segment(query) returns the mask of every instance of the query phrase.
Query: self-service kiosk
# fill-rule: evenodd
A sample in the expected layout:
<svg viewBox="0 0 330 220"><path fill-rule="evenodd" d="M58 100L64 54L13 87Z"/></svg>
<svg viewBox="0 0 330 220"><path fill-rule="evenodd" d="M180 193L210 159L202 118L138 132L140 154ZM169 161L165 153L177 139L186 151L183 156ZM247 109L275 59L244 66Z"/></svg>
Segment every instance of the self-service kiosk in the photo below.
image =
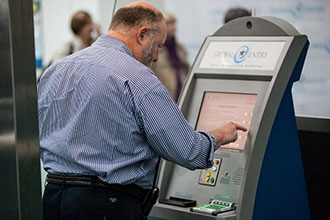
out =
<svg viewBox="0 0 330 220"><path fill-rule="evenodd" d="M158 186L160 190L159 200L152 209L149 219L193 220L198 219L238 219L242 220L257 219L264 220L277 219L310 219L310 214L300 151L291 90L293 83L299 80L309 43L306 35L300 35L294 27L281 19L270 17L246 17L234 20L220 28L215 34L206 38L198 54L182 92L178 105L188 121L198 130L204 130L209 131L227 121L232 121L244 125L249 129L247 133L239 132L237 141L223 146L214 153L214 162L212 167L208 169L191 171L167 161L162 161L158 177Z"/></svg>

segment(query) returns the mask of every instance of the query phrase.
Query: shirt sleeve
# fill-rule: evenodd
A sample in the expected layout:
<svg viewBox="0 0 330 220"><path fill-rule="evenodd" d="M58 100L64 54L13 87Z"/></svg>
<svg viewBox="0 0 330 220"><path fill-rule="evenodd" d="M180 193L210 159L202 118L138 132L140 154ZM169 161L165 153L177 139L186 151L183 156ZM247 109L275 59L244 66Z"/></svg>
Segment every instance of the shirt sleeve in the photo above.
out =
<svg viewBox="0 0 330 220"><path fill-rule="evenodd" d="M191 170L211 167L213 163L213 156L215 149L215 138L210 133L204 132L194 131L194 129L186 120L176 104L169 95L165 87L161 85L158 85L145 95L139 106L139 114L148 143L155 152L163 158L185 167Z"/></svg>

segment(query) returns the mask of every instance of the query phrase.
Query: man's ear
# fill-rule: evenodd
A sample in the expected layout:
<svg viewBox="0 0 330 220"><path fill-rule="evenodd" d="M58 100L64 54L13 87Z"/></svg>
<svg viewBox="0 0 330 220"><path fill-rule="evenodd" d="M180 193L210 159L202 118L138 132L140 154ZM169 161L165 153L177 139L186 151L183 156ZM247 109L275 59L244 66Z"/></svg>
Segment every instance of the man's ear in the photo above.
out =
<svg viewBox="0 0 330 220"><path fill-rule="evenodd" d="M142 26L139 30L138 28L137 35L137 40L139 44L143 44L144 43L149 31L150 31L148 27L143 26L143 28Z"/></svg>

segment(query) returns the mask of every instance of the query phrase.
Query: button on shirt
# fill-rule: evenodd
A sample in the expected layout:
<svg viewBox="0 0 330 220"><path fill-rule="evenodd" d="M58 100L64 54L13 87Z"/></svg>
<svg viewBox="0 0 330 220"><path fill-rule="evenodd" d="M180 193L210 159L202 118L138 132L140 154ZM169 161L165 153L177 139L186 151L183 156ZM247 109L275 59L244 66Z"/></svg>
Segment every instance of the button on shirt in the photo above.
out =
<svg viewBox="0 0 330 220"><path fill-rule="evenodd" d="M96 175L102 180L109 183L127 184L134 183L143 188L151 188L158 156L192 170L199 168L211 167L213 155L215 148L215 138L207 132L198 132L188 123L167 91L150 69L135 59L127 46L120 40L103 34L92 46L65 58L54 64L45 71L38 86L38 101L40 148L44 169L50 173L61 173L85 175Z"/></svg>

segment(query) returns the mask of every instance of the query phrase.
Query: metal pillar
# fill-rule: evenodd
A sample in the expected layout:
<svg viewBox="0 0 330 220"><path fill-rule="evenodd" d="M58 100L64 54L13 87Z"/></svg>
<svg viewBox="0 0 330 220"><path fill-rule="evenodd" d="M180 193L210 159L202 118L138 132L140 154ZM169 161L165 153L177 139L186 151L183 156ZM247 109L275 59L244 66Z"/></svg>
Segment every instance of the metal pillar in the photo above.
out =
<svg viewBox="0 0 330 220"><path fill-rule="evenodd" d="M0 182L0 219L38 220L42 218L41 192L39 154L38 121L37 110L35 60L34 49L33 19L32 0L0 0L0 169L1 173Z"/></svg>

